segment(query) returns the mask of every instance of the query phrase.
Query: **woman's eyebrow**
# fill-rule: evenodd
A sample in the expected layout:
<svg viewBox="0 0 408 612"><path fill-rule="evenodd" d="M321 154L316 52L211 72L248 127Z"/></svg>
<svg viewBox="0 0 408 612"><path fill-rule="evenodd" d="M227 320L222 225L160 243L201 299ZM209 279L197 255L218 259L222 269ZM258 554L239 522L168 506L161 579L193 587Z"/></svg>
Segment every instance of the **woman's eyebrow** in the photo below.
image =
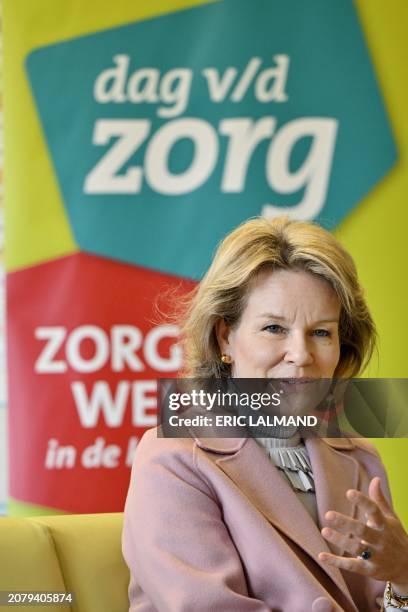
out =
<svg viewBox="0 0 408 612"><path fill-rule="evenodd" d="M288 321L285 316L279 315L272 313L263 313L259 315L258 314L257 318L263 318L267 319L267 318L284 321ZM317 320L312 324L327 323L339 323L339 318L334 317L336 318L325 318Z"/></svg>

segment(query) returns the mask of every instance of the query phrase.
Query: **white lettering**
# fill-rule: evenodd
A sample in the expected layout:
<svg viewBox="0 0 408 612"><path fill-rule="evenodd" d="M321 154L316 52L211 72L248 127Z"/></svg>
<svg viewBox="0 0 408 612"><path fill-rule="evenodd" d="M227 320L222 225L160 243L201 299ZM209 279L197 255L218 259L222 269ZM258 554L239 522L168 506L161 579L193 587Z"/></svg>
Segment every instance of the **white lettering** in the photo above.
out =
<svg viewBox="0 0 408 612"><path fill-rule="evenodd" d="M192 71L189 69L172 69L163 77L160 88L160 97L162 101L168 104L174 103L174 106L167 108L163 107L159 107L157 113L159 117L174 117L183 113L186 109L189 100L192 77Z"/></svg>
<svg viewBox="0 0 408 612"><path fill-rule="evenodd" d="M135 72L129 80L127 90L128 100L134 103L154 103L158 101L158 96L157 92L160 75L159 71L157 69L149 68L145 68Z"/></svg>
<svg viewBox="0 0 408 612"><path fill-rule="evenodd" d="M122 425L130 390L130 383L127 381L119 381L114 397L112 397L112 392L109 385L106 381L97 381L93 386L89 397L86 388L83 382L78 381L71 384L71 388L79 418L81 425L85 428L89 428L96 427L101 413L103 414L105 423L110 427L116 428Z"/></svg>
<svg viewBox="0 0 408 612"><path fill-rule="evenodd" d="M158 351L159 342L164 338L174 338L178 339L181 330L175 325L162 325L154 328L146 335L144 346L144 354L146 361L152 368L161 372L167 372L176 371L180 369L182 365L182 350L180 345L176 343L171 344L169 357L165 358L160 355Z"/></svg>
<svg viewBox="0 0 408 612"><path fill-rule="evenodd" d="M213 170L218 157L218 141L215 131L209 123L199 119L178 119L163 126L151 139L145 157L145 166L146 178L152 189L158 193L169 195L179 195L191 192L202 184L209 177ZM170 173L168 163L171 150L176 142L184 137L193 141L195 148L194 157L188 169L181 173L175 175Z"/></svg>
<svg viewBox="0 0 408 612"><path fill-rule="evenodd" d="M220 102L224 101L236 77L237 73L236 68L230 67L224 71L222 78L219 74L217 69L211 68L204 69L202 72L207 81L210 99L214 102Z"/></svg>
<svg viewBox="0 0 408 612"><path fill-rule="evenodd" d="M110 358L112 371L117 372L122 371L127 368L134 372L144 371L146 366L141 356L137 355L138 351L142 353L145 361L149 367L161 372L177 371L182 366L182 350L177 341L180 331L178 327L174 325L165 324L156 326L149 330L144 339L141 331L138 327L129 325L115 325L111 327L110 333L97 326L85 325L77 327L68 334L66 328L58 326L40 327L35 330L35 337L41 340L49 340L37 358L34 369L38 373L62 373L67 371L69 365L74 371L86 373L95 372L106 366ZM168 355L164 356L159 353L159 344L164 338L176 340L170 346ZM81 354L82 343L88 341L94 348L93 355L85 358ZM64 349L64 359L56 360L55 356L60 349Z"/></svg>
<svg viewBox="0 0 408 612"><path fill-rule="evenodd" d="M240 102L243 98L247 92L256 74L262 63L262 59L258 57L254 57L249 61L236 86L232 94L231 99L234 102Z"/></svg>
<svg viewBox="0 0 408 612"><path fill-rule="evenodd" d="M101 72L97 78L94 85L94 97L97 102L104 103L112 102L121 103L126 101L126 97L124 91L129 63L129 55L114 55L113 60L117 65L113 68L109 68ZM110 83L110 88L108 87Z"/></svg>
<svg viewBox="0 0 408 612"><path fill-rule="evenodd" d="M304 188L304 198L297 206L284 207L268 204L263 207L262 214L267 218L286 213L289 217L306 220L315 218L324 206L329 180L337 131L337 121L329 118L301 118L284 125L276 135L271 143L266 160L266 172L269 185L279 193L293 193ZM309 135L313 137L309 152L301 167L292 174L289 169L290 156L297 141L304 137Z"/></svg>
<svg viewBox="0 0 408 612"><path fill-rule="evenodd" d="M52 327L38 327L35 331L35 338L41 340L49 340L47 342L35 363L34 367L35 373L64 373L67 369L67 364L62 360L54 360L54 358L61 347L64 341L66 334L66 328L61 326L54 326Z"/></svg>
<svg viewBox="0 0 408 612"><path fill-rule="evenodd" d="M289 56L285 55L275 55L274 59L277 65L261 72L256 81L255 90L255 95L258 101L263 103L267 103L272 101L277 102L284 102L288 100L288 97L285 90L288 75L289 63Z"/></svg>
<svg viewBox="0 0 408 612"><path fill-rule="evenodd" d="M109 340L104 330L98 327L91 325L86 325L76 328L69 336L66 345L66 355L70 364L76 371L86 373L92 372L96 371L104 366L108 360L109 356ZM95 348L95 352L93 357L85 360L81 355L80 350L80 346L83 340L89 340L93 341Z"/></svg>
<svg viewBox="0 0 408 612"><path fill-rule="evenodd" d="M152 409L157 409L157 380L142 380L132 385L132 402L133 406L132 417L132 424L136 426L145 427L150 427L157 424L157 418L156 414L148 413L147 410ZM150 392L154 392L155 396L153 397L146 395Z"/></svg>
<svg viewBox="0 0 408 612"><path fill-rule="evenodd" d="M111 331L112 355L112 370L116 372L121 371L127 366L133 371L142 371L145 369L144 365L134 352L141 348L143 339L141 331L136 327L128 325L115 325Z"/></svg>
<svg viewBox="0 0 408 612"><path fill-rule="evenodd" d="M246 118L226 119L220 122L220 133L224 135L229 136L229 140L226 157L221 187L221 192L234 192L238 193L243 191L245 185L249 162L255 149L260 142L265 139L272 136L277 121L271 117L265 117L256 121Z"/></svg>
<svg viewBox="0 0 408 612"><path fill-rule="evenodd" d="M146 138L150 130L150 122L146 120L110 120L100 119L95 124L93 139L93 145L107 145L112 137L120 137L108 150L86 176L84 184L84 192L89 194L112 193L137 193L141 190L142 178L142 169L138 167L130 167L121 175L117 174L121 168L139 147Z"/></svg>

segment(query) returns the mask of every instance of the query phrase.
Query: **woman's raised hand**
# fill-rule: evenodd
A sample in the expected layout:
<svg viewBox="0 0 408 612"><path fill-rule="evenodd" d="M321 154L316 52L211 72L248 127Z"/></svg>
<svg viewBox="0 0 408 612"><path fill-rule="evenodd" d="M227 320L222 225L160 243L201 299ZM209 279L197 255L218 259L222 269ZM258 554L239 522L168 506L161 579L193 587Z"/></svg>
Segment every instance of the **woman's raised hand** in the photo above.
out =
<svg viewBox="0 0 408 612"><path fill-rule="evenodd" d="M389 580L392 584L395 591L401 594L408 594L408 535L401 522L388 503L381 489L381 482L379 477L374 477L369 484L368 496L355 489L349 489L346 493L347 498L362 509L366 518L366 522L354 519L338 512L330 510L325 517L330 523L331 527L324 527L321 532L325 539L346 551L351 556L340 556L325 552L319 553L319 559L339 568L348 570L380 580ZM364 551L368 551L365 558L359 557Z"/></svg>

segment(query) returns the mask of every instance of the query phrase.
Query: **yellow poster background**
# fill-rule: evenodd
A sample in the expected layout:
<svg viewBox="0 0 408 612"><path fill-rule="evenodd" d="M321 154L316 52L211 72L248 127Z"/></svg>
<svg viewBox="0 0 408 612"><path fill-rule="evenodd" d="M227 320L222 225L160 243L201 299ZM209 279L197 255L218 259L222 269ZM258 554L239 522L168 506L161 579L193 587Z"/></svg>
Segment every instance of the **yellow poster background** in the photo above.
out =
<svg viewBox="0 0 408 612"><path fill-rule="evenodd" d="M11 271L74 252L78 249L70 230L25 73L24 62L31 49L66 39L192 6L207 3L200 0L150 0L145 2L96 0L60 2L53 0L4 0L4 72L5 116L6 270ZM334 232L351 253L356 261L379 332L379 351L364 375L372 377L408 377L408 361L405 356L408 345L408 307L406 277L408 211L406 201L408 190L408 123L405 118L408 101L408 84L406 75L408 6L407 0L357 0L355 3L390 118L399 153L397 164L384 180L371 192ZM405 465L408 458L408 440L374 440L387 468L396 509L408 528L408 490L406 486ZM36 508L20 503L19 512L30 513Z"/></svg>

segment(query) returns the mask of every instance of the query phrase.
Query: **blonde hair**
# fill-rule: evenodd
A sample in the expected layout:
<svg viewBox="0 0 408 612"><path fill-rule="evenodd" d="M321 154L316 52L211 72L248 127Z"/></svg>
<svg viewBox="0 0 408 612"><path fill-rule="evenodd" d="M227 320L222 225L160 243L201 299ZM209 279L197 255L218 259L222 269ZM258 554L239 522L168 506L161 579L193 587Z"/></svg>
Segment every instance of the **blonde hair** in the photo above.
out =
<svg viewBox="0 0 408 612"><path fill-rule="evenodd" d="M245 222L228 234L220 244L209 269L201 281L187 299L182 326L182 339L185 355L185 376L219 378L230 376L230 366L221 362L221 356L215 330L216 321L223 319L232 328L238 324L254 279L261 270L272 269L305 270L326 280L336 292L341 304L339 333L340 337L340 360L335 372L336 377L355 377L370 359L375 346L376 338L375 326L365 301L353 259L331 233L314 223L292 220L286 217L277 217L271 220L255 218Z"/></svg>

